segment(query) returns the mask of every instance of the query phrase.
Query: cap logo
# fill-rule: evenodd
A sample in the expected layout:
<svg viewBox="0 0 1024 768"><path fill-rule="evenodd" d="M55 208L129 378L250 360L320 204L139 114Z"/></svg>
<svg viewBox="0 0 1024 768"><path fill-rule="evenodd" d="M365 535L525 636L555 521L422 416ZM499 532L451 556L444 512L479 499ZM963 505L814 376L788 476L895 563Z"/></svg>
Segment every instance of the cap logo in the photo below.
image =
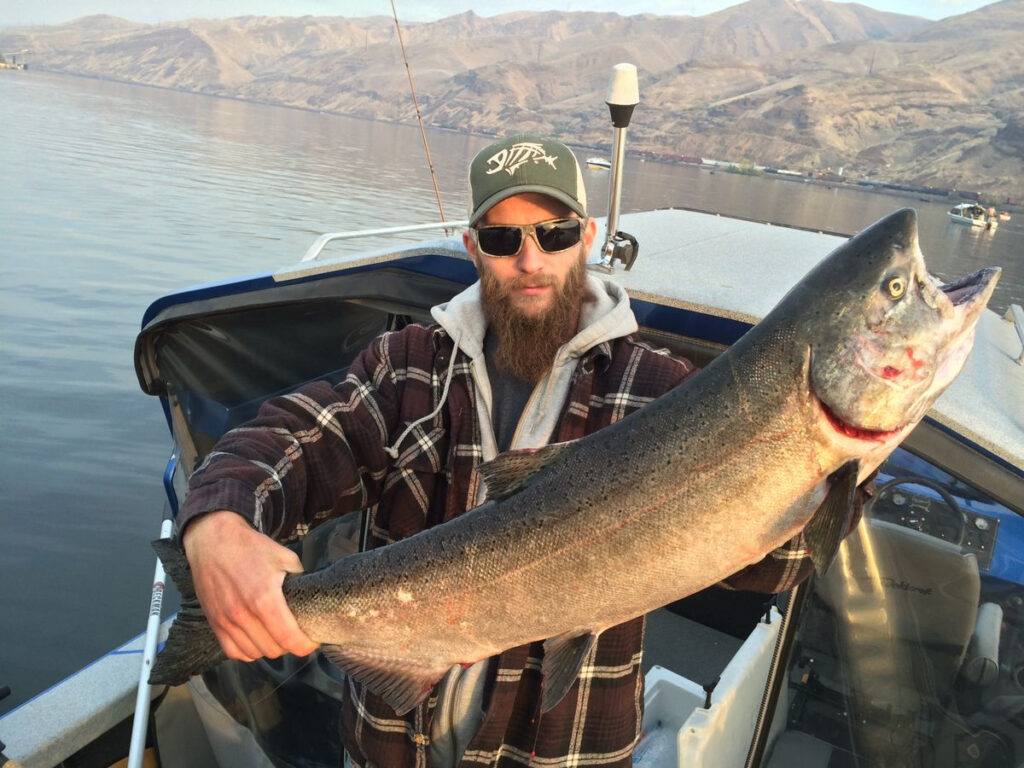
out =
<svg viewBox="0 0 1024 768"><path fill-rule="evenodd" d="M527 142L521 142L501 150L487 160L488 168L486 172L488 176L505 170L511 177L523 165L529 162L537 163L542 162L548 163L553 169L557 170L555 163L557 157L546 153L541 143Z"/></svg>

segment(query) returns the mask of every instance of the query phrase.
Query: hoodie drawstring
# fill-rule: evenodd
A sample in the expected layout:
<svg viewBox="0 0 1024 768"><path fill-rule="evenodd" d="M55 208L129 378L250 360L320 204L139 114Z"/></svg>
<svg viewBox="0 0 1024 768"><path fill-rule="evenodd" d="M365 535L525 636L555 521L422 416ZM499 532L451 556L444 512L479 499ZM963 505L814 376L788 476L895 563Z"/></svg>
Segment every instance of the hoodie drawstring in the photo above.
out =
<svg viewBox="0 0 1024 768"><path fill-rule="evenodd" d="M398 447L406 437L410 433L419 425L432 419L441 411L447 399L453 374L462 333L461 328L454 340L452 354L448 369L447 376L438 406L429 414L409 424L391 446L385 446L384 450L393 460L398 458Z"/></svg>

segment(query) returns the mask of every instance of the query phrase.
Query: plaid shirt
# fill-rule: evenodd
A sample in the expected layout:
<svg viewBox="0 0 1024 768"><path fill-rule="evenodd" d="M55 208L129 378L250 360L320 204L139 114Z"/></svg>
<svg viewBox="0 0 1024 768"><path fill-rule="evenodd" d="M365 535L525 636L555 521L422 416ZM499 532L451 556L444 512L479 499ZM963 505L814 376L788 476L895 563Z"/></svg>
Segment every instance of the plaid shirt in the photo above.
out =
<svg viewBox="0 0 1024 768"><path fill-rule="evenodd" d="M315 383L294 394L268 401L254 422L228 433L190 480L190 492L179 520L182 529L193 516L214 509L233 509L248 518L255 527L280 540L294 539L322 519L358 509L370 510L370 547L382 546L455 517L474 506L480 480L475 468L482 458L481 434L469 361L441 327L415 325L381 336L356 360L342 384ZM485 690L486 712L483 724L463 756L462 766L628 766L640 732L643 701L641 653L645 623L642 617L604 631L575 685L556 707L540 716L542 643L509 649L492 662ZM554 435L556 441L573 440L606 426L643 407L694 373L693 365L629 337L599 344L580 359ZM390 768L428 766L430 723L437 701L435 695L401 719L378 697L349 680L342 715L343 742L357 765ZM810 572L799 537L729 580L729 587L765 592L783 591ZM433 417L404 436L393 459L385 450L412 423L437 409Z"/></svg>

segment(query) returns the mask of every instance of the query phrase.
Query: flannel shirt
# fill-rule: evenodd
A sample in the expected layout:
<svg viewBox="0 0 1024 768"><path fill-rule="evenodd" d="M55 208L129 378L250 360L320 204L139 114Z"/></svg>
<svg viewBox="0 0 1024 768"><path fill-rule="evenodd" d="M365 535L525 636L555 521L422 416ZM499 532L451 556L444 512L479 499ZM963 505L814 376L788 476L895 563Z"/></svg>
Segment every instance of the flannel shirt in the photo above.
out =
<svg viewBox="0 0 1024 768"><path fill-rule="evenodd" d="M413 325L378 338L353 364L346 379L334 388L322 381L266 403L256 420L225 435L190 480L190 491L178 522L182 530L195 515L217 509L232 509L247 518L254 527L282 541L296 538L322 519L365 508L370 514L370 548L385 545L457 516L475 505L480 479L475 469L482 459L481 437L469 360L440 326ZM575 685L556 707L540 716L542 643L504 651L492 665L485 690L486 716L463 756L462 766L628 766L640 734L643 700L641 656L645 623L641 617L604 631ZM631 336L600 343L580 358L552 441L574 440L628 416L696 372L692 364L657 350ZM437 702L435 695L400 719L383 700L349 679L342 710L342 741L357 766L387 768L428 767L430 721ZM784 591L810 572L800 537L728 580L730 587L765 592ZM385 451L407 426L437 409L433 417L404 436L394 459Z"/></svg>

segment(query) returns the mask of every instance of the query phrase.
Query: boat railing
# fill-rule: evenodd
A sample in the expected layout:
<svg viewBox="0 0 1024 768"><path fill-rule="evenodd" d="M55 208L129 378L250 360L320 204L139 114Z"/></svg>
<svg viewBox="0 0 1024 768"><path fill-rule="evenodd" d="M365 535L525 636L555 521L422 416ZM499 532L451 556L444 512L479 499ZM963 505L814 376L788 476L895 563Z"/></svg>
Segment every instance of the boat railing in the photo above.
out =
<svg viewBox="0 0 1024 768"><path fill-rule="evenodd" d="M431 223L372 229L331 233L326 233L317 238L309 247L300 261L305 262L315 261L325 246L329 243L334 241L360 238L374 236L398 234L436 229L456 230L464 228L469 225L467 220L460 221L444 221Z"/></svg>

